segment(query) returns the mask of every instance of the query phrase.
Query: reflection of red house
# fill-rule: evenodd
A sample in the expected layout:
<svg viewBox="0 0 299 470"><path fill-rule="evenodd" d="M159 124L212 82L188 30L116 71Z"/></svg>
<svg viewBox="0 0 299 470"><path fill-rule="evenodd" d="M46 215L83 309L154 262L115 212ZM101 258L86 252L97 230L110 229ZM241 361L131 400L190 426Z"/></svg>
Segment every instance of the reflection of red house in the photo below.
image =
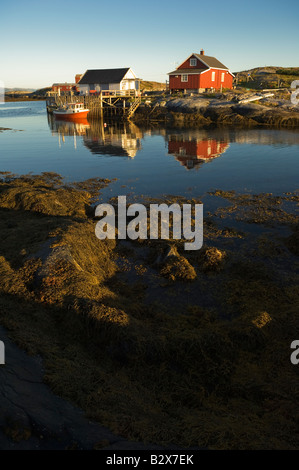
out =
<svg viewBox="0 0 299 470"><path fill-rule="evenodd" d="M204 161L208 161L219 156L226 151L229 146L228 142L219 141L212 139L206 139L200 140L196 139L190 140L177 140L177 136L170 136L168 144L168 153L173 154L178 161L188 169L199 167Z"/></svg>
<svg viewBox="0 0 299 470"><path fill-rule="evenodd" d="M197 92L201 92L212 89L232 89L233 83L233 75L225 65L224 65L214 57L206 56L203 50L199 54L193 53L174 71L169 73L169 87L170 91L181 90L185 90Z"/></svg>

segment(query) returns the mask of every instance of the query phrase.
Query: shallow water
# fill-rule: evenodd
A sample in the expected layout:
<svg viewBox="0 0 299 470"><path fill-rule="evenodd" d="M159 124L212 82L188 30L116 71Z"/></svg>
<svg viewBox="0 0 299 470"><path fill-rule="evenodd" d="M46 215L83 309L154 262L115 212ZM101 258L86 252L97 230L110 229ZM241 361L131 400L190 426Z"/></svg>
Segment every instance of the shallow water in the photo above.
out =
<svg viewBox="0 0 299 470"><path fill-rule="evenodd" d="M164 194L173 194L200 197L208 191L219 189L253 193L268 192L279 194L298 189L299 159L299 130L247 129L202 129L172 128L161 125L141 127L131 123L89 123L87 119L75 124L56 120L47 114L45 101L36 102L14 102L0 104L0 127L11 129L0 132L0 170L20 174L50 171L59 173L65 177L67 181L80 180L95 177L119 179L112 185L114 194L141 194L151 196L160 196Z"/></svg>

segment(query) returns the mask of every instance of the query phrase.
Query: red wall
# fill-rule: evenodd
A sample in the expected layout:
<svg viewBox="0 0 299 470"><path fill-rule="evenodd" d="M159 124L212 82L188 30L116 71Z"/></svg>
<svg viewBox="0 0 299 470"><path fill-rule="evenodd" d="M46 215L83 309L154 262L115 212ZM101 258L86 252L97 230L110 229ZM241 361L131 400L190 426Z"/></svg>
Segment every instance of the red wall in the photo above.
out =
<svg viewBox="0 0 299 470"><path fill-rule="evenodd" d="M56 86L52 86L52 90L54 91L58 91L59 88L60 90L61 91L67 91L72 90L73 86L71 85L60 85Z"/></svg>
<svg viewBox="0 0 299 470"><path fill-rule="evenodd" d="M181 82L181 75L176 76L172 74L169 78L169 86L171 90L178 89L187 89L211 88L220 89L222 84L222 88L227 88L232 89L233 82L233 78L231 74L225 70L211 69L201 74L193 75L188 75L188 82ZM215 71L215 81L212 81L212 71ZM221 82L221 75L224 71L224 82Z"/></svg>
<svg viewBox="0 0 299 470"><path fill-rule="evenodd" d="M219 155L226 150L228 146L228 142L221 142L214 139L210 139L198 141L195 140L191 141L179 141L170 139L168 143L168 153L173 154L173 153L184 157L190 156L195 157L206 159L212 158ZM185 149L185 155L180 155L180 149Z"/></svg>
<svg viewBox="0 0 299 470"><path fill-rule="evenodd" d="M232 88L233 80L233 78L231 74L225 70L211 69L206 72L200 75L200 88L211 88L220 89L222 84L222 88ZM212 81L212 74L213 70L215 73L215 81ZM224 82L221 82L221 76L223 72L224 74Z"/></svg>
<svg viewBox="0 0 299 470"><path fill-rule="evenodd" d="M188 75L188 81L186 82L182 82L181 79L181 75L176 76L170 76L169 83L170 89L196 89L200 88L199 83L199 81L200 75L196 74L192 75Z"/></svg>

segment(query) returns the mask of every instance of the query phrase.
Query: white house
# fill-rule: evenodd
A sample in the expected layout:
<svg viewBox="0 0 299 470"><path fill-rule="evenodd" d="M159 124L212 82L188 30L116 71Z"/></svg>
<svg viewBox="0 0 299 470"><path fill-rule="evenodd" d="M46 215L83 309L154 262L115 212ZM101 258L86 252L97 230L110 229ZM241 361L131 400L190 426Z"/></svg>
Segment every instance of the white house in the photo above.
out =
<svg viewBox="0 0 299 470"><path fill-rule="evenodd" d="M132 70L131 68L119 68L117 69L103 69L87 70L82 76L77 84L80 94L84 95L101 91L116 90L132 90L139 91L140 85L140 81Z"/></svg>

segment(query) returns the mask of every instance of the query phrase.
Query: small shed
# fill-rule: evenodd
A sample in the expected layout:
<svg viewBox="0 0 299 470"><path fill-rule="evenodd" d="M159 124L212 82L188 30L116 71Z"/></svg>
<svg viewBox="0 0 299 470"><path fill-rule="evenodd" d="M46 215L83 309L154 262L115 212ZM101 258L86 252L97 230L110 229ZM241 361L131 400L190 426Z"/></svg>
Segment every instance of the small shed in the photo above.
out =
<svg viewBox="0 0 299 470"><path fill-rule="evenodd" d="M52 86L52 91L59 94L62 92L62 93L67 92L76 91L76 84L74 83L69 83L66 82L62 83L54 83Z"/></svg>
<svg viewBox="0 0 299 470"><path fill-rule="evenodd" d="M138 92L140 88L140 81L132 70L131 68L118 68L116 69L97 69L87 70L80 79L77 84L80 94L83 95L104 91L119 90L127 91L128 90L134 90Z"/></svg>

